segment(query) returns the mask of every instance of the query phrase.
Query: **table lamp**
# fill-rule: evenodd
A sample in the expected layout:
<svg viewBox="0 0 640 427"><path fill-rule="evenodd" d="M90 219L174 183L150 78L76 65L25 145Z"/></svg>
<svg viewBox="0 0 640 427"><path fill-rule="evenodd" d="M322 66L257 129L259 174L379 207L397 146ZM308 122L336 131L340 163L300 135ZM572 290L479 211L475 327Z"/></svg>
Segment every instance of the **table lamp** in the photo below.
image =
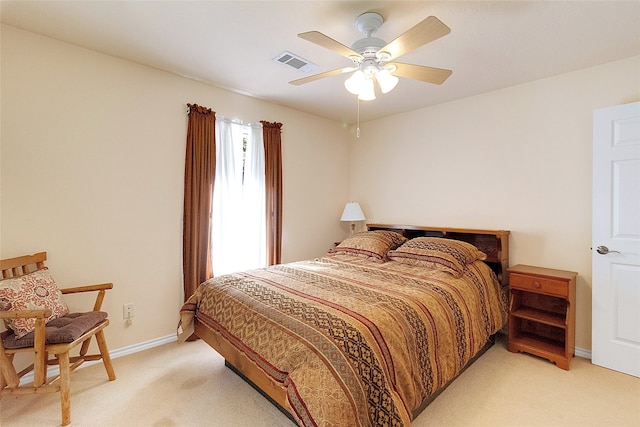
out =
<svg viewBox="0 0 640 427"><path fill-rule="evenodd" d="M342 221L351 221L351 234L354 234L355 230L355 221L362 221L366 219L362 210L357 202L350 202L345 205L344 210L340 219Z"/></svg>

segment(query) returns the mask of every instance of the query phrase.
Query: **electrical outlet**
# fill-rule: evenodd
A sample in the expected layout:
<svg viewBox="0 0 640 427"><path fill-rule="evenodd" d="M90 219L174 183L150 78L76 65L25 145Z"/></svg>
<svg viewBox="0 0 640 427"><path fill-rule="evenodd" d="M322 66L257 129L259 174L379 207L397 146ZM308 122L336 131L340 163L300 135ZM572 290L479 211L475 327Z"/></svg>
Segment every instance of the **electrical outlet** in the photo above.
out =
<svg viewBox="0 0 640 427"><path fill-rule="evenodd" d="M134 305L133 303L123 304L123 319L127 320L133 318L134 316Z"/></svg>

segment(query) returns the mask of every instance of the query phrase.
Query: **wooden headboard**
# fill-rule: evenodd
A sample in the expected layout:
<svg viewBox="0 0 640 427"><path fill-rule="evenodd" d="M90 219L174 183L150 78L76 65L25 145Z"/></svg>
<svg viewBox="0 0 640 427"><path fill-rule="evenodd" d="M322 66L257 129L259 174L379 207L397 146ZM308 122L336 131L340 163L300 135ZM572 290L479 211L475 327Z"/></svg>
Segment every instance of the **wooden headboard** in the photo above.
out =
<svg viewBox="0 0 640 427"><path fill-rule="evenodd" d="M473 245L483 252L487 254L487 259L484 261L495 271L502 286L507 286L508 282L507 268L509 267L509 236L510 232L507 230L485 230L419 226L405 225L381 224L367 224L367 230L389 230L397 232L410 239L417 237L438 237L464 241Z"/></svg>

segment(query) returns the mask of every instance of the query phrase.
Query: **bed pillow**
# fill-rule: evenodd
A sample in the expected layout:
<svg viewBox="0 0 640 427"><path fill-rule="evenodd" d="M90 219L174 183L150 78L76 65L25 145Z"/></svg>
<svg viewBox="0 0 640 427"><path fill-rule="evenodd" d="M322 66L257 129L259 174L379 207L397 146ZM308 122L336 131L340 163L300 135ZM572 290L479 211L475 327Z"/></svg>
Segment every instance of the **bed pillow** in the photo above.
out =
<svg viewBox="0 0 640 427"><path fill-rule="evenodd" d="M339 254L354 255L368 258L376 262L384 262L388 261L387 254L389 251L398 247L408 240L405 237L398 233L392 231L382 230L376 230L374 231L367 231L356 233L343 241L335 247L328 251L329 254Z"/></svg>
<svg viewBox="0 0 640 427"><path fill-rule="evenodd" d="M468 243L456 240L442 238L426 237L418 237L408 241L398 248L389 252L388 255L389 259L406 264L414 265L444 271L456 277L460 277L462 275L465 265L477 260L482 260L486 259L486 254L477 249L476 247Z"/></svg>
<svg viewBox="0 0 640 427"><path fill-rule="evenodd" d="M62 294L46 266L44 268L22 276L6 279L0 281L0 311L17 310L50 309L52 313L50 317L46 319L47 322L65 315L70 311L62 298ZM32 318L16 318L8 320L8 325L18 339L26 335L35 329L36 320Z"/></svg>

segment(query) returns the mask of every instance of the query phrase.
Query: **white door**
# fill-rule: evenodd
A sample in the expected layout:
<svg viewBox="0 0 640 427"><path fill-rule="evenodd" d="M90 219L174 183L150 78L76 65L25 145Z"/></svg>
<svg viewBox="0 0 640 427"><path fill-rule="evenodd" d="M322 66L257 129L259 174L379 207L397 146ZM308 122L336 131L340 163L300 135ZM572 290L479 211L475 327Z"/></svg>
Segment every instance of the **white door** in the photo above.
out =
<svg viewBox="0 0 640 427"><path fill-rule="evenodd" d="M640 102L594 110L592 250L592 363L640 377Z"/></svg>

